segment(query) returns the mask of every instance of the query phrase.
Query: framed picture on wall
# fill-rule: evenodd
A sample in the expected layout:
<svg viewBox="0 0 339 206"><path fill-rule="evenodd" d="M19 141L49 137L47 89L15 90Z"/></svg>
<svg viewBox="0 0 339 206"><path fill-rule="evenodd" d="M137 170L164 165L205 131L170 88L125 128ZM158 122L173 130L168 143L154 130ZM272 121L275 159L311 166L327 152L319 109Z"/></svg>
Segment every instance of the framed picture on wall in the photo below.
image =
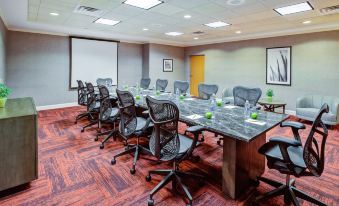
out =
<svg viewBox="0 0 339 206"><path fill-rule="evenodd" d="M173 72L173 59L163 59L163 72Z"/></svg>
<svg viewBox="0 0 339 206"><path fill-rule="evenodd" d="M281 85L291 86L291 46L287 46L289 47L283 47L267 48L266 51L266 84Z"/></svg>

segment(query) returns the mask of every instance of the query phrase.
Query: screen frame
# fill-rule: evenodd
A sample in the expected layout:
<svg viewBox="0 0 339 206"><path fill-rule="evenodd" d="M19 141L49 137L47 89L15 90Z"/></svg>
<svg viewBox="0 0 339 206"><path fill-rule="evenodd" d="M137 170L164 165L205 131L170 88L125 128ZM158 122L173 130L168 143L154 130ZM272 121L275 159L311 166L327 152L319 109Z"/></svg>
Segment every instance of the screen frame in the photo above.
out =
<svg viewBox="0 0 339 206"><path fill-rule="evenodd" d="M91 40L98 41L113 42L117 43L117 84L119 81L119 45L120 41L117 40L101 39L87 37L75 36L69 36L69 90L73 91L77 89L77 87L72 87L72 39L78 39ZM118 85L114 85L112 86L116 86Z"/></svg>

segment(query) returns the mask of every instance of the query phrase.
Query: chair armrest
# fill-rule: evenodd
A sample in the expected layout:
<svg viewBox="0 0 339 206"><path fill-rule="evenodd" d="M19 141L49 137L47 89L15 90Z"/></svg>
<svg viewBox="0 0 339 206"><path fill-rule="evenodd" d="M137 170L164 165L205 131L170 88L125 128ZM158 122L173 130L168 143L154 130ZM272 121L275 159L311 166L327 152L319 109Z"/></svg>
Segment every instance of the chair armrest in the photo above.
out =
<svg viewBox="0 0 339 206"><path fill-rule="evenodd" d="M192 126L188 128L187 127L186 132L188 132L194 134L200 134L202 131L207 130L202 126Z"/></svg>
<svg viewBox="0 0 339 206"><path fill-rule="evenodd" d="M278 137L274 137L270 139L269 138L269 142L276 143L285 147L292 146L296 146L294 147L301 146L302 146L300 141L286 138Z"/></svg>
<svg viewBox="0 0 339 206"><path fill-rule="evenodd" d="M304 129L306 128L305 125L299 122L287 121L285 121L281 123L280 126L283 127L289 127L294 128L299 130L300 129Z"/></svg>

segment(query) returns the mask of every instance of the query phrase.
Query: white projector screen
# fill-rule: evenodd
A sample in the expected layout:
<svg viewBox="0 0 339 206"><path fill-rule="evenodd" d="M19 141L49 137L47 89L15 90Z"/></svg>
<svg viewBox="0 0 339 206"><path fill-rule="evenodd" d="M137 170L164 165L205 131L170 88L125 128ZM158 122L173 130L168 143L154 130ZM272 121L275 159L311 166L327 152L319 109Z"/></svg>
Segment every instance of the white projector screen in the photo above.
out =
<svg viewBox="0 0 339 206"><path fill-rule="evenodd" d="M113 85L117 85L118 69L118 42L101 40L90 39L71 37L70 41L71 45L71 49L70 88L72 89L77 88L77 80L81 80L84 82L90 82L96 85L97 78L112 78L113 82Z"/></svg>

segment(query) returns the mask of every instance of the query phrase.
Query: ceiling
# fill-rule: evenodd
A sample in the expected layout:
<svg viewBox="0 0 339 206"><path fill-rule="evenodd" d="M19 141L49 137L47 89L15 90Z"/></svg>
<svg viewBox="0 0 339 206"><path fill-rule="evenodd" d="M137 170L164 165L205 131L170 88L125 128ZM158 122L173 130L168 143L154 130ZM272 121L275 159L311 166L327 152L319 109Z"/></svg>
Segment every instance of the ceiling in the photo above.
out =
<svg viewBox="0 0 339 206"><path fill-rule="evenodd" d="M130 42L145 43L145 42L166 44L180 46L189 46L267 37L332 30L339 30L339 14L325 15L319 12L319 9L330 6L339 5L339 0L309 0L314 10L283 16L275 12L273 8L304 2L306 0L237 0L244 3L240 5L230 5L227 0L166 0L161 4L148 10L146 10L121 3L125 0L10 0L0 0L1 15L9 29L45 33L68 35L77 35L101 38L107 38ZM114 26L110 26L92 23L99 18L75 13L73 11L77 5L87 6L103 10L102 18L117 20L122 22ZM232 24L229 26L215 29L202 25L216 21L222 21ZM173 37L165 35L165 32L183 32L185 35ZM202 30L204 34L196 35L191 33ZM51 12L59 13L59 16L51 16ZM191 15L191 19L185 19L183 15ZM309 24L302 24L307 20L313 21ZM148 28L148 31L143 31L143 28ZM241 31L240 35L235 31ZM194 37L200 38L196 41Z"/></svg>

